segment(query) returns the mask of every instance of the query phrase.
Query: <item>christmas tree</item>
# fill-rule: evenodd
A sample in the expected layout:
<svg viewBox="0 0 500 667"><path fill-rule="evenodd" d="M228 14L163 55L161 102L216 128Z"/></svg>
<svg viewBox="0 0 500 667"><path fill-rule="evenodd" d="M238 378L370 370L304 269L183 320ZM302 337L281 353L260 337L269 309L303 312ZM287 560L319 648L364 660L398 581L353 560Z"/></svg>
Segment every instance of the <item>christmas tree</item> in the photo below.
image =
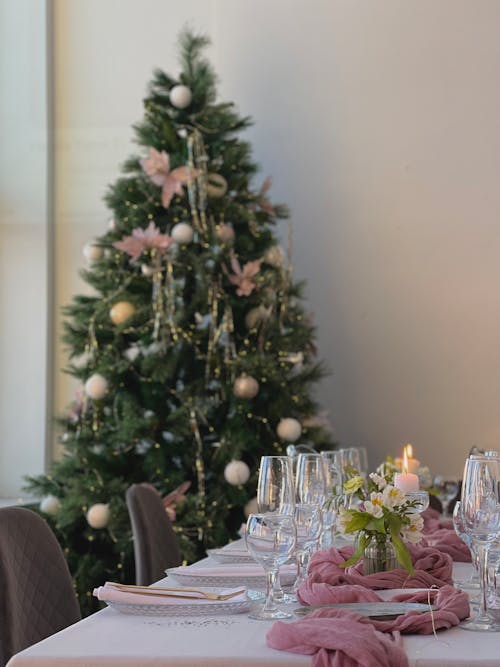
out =
<svg viewBox="0 0 500 667"><path fill-rule="evenodd" d="M301 286L293 282L290 259L277 243L275 222L288 216L286 207L273 205L268 197L269 179L258 189L250 184L257 170L249 145L236 136L251 123L238 115L231 103L216 102L215 75L202 53L209 39L185 31L180 38L181 73L177 80L156 70L144 102L144 120L134 128L140 152L125 162L122 175L108 190L105 199L113 218L106 232L83 248L89 266L81 273L94 295L76 295L65 311L65 340L70 354L67 372L82 382L82 390L61 423L64 454L46 475L28 479L29 490L43 498L42 507L63 545L84 612L95 608L90 591L106 580L133 581L131 532L124 494L131 483L148 481L164 495L181 485L174 524L187 563L204 555L206 547L220 546L235 536L244 518L244 507L255 495L258 467L261 455L285 453L287 445L304 437L312 446L329 446L329 433L322 425L311 389L325 371L315 358L314 329L301 304Z"/></svg>

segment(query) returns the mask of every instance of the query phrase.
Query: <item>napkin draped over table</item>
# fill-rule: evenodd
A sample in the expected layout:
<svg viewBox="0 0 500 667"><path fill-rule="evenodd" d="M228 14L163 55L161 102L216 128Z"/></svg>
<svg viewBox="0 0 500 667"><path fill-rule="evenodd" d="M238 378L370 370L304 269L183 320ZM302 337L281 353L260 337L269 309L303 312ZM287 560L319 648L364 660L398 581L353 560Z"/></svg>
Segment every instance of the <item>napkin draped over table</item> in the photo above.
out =
<svg viewBox="0 0 500 667"><path fill-rule="evenodd" d="M323 582L333 585L357 584L370 589L416 588L429 588L433 586L441 586L452 583L452 560L450 556L432 547L422 547L415 545L408 545L414 568L414 574L410 575L406 570L401 568L367 575L363 574L363 561L344 569L341 564L353 554L354 547L350 546L340 549L332 548L317 552L312 558L310 563L308 580L316 583Z"/></svg>
<svg viewBox="0 0 500 667"><path fill-rule="evenodd" d="M273 648L313 656L312 667L407 667L408 661L405 653L398 643L388 637L386 633L393 633L397 639L401 633L431 634L434 630L448 628L456 625L469 615L468 595L450 586L445 586L439 589L416 591L395 595L391 602L406 602L431 603L436 609L423 612L410 611L391 620L375 620L343 609L327 608L313 611L304 618L294 623L276 622L267 634L267 644ZM358 586L333 586L323 583L314 583L309 581L299 589L299 597L307 600L309 604L330 604L350 602L382 602L381 598L371 590Z"/></svg>
<svg viewBox="0 0 500 667"><path fill-rule="evenodd" d="M424 531L425 537L422 544L436 548L441 552L449 554L454 562L472 562L471 553L467 545L458 537L453 528L453 523L451 519L441 518L439 513L431 508L427 508L421 515L424 520Z"/></svg>

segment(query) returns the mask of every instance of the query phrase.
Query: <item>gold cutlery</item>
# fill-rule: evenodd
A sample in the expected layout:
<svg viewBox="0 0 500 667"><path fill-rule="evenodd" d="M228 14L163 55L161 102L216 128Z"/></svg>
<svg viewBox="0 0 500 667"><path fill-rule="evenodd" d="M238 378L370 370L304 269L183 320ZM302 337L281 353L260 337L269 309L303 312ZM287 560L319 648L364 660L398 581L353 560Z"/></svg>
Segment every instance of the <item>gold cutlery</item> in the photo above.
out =
<svg viewBox="0 0 500 667"><path fill-rule="evenodd" d="M153 596L159 596L195 599L204 599L220 601L225 601L242 594L247 589L242 589L225 594L220 594L189 588L173 588L150 586L145 586L129 585L112 582L107 582L108 585L122 591L127 592ZM186 593L195 593L198 597L186 594Z"/></svg>

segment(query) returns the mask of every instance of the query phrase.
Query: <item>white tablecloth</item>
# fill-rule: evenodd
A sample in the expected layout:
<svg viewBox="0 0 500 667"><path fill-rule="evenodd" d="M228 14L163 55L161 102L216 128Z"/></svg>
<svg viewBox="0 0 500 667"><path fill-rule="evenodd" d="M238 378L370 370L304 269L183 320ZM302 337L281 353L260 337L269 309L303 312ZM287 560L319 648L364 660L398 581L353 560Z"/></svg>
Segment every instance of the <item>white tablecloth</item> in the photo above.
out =
<svg viewBox="0 0 500 667"><path fill-rule="evenodd" d="M113 667L220 667L310 667L312 658L271 649L266 646L265 636L272 623L248 619L247 614L228 616L162 618L124 615L110 609L106 609L13 656L7 667ZM403 639L411 667L500 667L500 633L467 632L458 627L438 634L437 639L432 636L407 636ZM460 579L471 569L469 565L457 564L456 571Z"/></svg>

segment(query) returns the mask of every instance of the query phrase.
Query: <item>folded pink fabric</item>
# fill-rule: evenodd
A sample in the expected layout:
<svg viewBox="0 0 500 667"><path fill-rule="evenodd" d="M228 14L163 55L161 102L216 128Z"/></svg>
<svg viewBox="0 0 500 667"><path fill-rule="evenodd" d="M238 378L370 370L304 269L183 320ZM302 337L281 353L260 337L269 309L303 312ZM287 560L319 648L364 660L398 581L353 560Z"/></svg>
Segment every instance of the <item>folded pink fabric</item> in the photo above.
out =
<svg viewBox="0 0 500 667"><path fill-rule="evenodd" d="M106 583L105 585L94 589L93 595L102 601L109 602L118 602L130 604L145 605L166 605L203 604L203 605L231 603L242 601L246 599L246 591L240 595L233 597L226 601L210 600L201 598L193 593L191 598L189 592L182 591L182 595L187 597L176 597L156 595L150 595L120 590ZM228 594L243 589L239 588L234 588L221 590L220 594Z"/></svg>
<svg viewBox="0 0 500 667"><path fill-rule="evenodd" d="M452 583L452 560L450 556L432 547L420 547L416 545L408 545L414 568L414 573L412 577L405 569L400 568L385 572L363 575L363 561L346 568L341 567L342 563L352 555L354 548L350 546L338 550L334 548L317 552L310 561L308 581L315 583L324 582L334 585L343 585L347 584L358 585L372 589L417 588L428 588Z"/></svg>
<svg viewBox="0 0 500 667"><path fill-rule="evenodd" d="M371 624L378 630L385 632L394 632L424 634L431 634L433 630L446 629L456 625L469 616L469 606L468 595L452 586L447 585L439 589L412 590L394 595L389 601L396 602L414 602L426 604L430 603L437 609L426 612L419 612L411 611L399 616L393 620L385 621L373 619L369 619ZM363 602L380 602L385 601L372 590L364 589L359 586L334 586L324 583L314 583L306 582L299 590L299 600L306 605L318 605ZM334 610L328 608L311 612L310 616L325 618Z"/></svg>
<svg viewBox="0 0 500 667"><path fill-rule="evenodd" d="M315 613L293 623L276 622L267 633L267 643L271 648L313 656L312 667L408 667L408 660L397 636L396 641L376 630L371 624L363 622L359 615L339 610L329 610L330 614L325 618L317 617Z"/></svg>
<svg viewBox="0 0 500 667"><path fill-rule="evenodd" d="M457 535L454 530L442 528L426 535L423 543L428 546L433 547L444 553L448 554L454 562L472 562L471 553L469 547Z"/></svg>
<svg viewBox="0 0 500 667"><path fill-rule="evenodd" d="M442 518L439 512L434 509L429 507L420 515L424 521L424 527L423 532L426 534L431 533L442 528L453 529L453 523L452 519L448 518Z"/></svg>
<svg viewBox="0 0 500 667"><path fill-rule="evenodd" d="M412 591L395 595L391 601L398 602L415 602L434 605L435 609L423 612L410 611L393 620L379 621L343 609L327 608L314 611L295 623L276 622L267 634L267 644L273 648L313 656L312 667L407 667L408 660L398 640L400 633L430 634L435 630L449 628L457 625L470 614L467 594L450 586L445 586L440 589ZM372 591L358 586L346 586L336 587L321 583L311 585L311 592L315 593L314 604L331 604L349 602L381 602L382 598ZM390 639L387 633L392 633L397 641Z"/></svg>

